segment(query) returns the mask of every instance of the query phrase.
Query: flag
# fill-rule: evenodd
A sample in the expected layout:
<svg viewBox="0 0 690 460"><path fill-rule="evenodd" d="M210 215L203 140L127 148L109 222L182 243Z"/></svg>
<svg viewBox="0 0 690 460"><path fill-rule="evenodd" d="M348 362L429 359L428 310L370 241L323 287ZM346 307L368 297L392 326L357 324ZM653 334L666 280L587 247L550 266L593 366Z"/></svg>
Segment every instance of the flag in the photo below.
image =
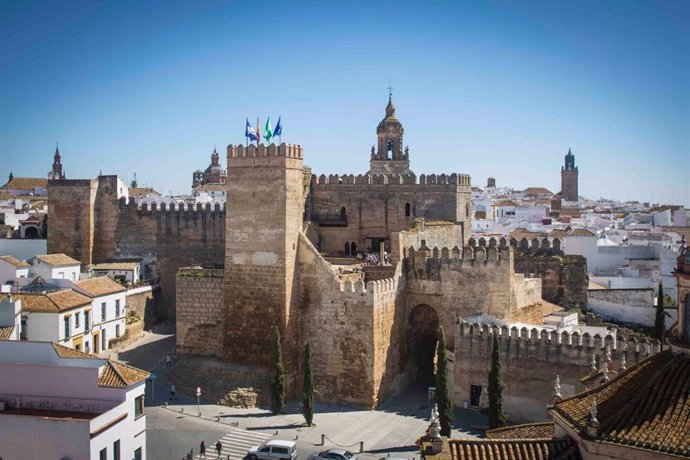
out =
<svg viewBox="0 0 690 460"><path fill-rule="evenodd" d="M282 134L282 129L281 118L279 115L279 119L277 123L274 132L273 130L273 135L274 137L283 135Z"/></svg>
<svg viewBox="0 0 690 460"><path fill-rule="evenodd" d="M252 127L249 122L247 117L246 124L245 133L245 137L249 138L250 141L258 141L259 139L256 132Z"/></svg>
<svg viewBox="0 0 690 460"><path fill-rule="evenodd" d="M265 125L265 135L263 136L266 141L268 142L273 135L272 130L272 128L270 122L270 116L269 116Z"/></svg>
<svg viewBox="0 0 690 460"><path fill-rule="evenodd" d="M257 117L256 129L256 133L257 139L256 138L257 143L257 147L258 147L261 136L260 133L259 122L259 118Z"/></svg>

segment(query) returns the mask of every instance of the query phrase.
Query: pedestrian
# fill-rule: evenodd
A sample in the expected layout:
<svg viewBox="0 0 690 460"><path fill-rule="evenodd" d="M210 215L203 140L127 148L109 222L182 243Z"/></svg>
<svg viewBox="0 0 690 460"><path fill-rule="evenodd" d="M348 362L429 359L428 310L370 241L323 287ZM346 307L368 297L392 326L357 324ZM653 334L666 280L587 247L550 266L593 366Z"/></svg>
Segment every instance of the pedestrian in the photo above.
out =
<svg viewBox="0 0 690 460"><path fill-rule="evenodd" d="M173 383L170 387L170 399L173 400L177 399L176 396L176 389L174 384Z"/></svg>
<svg viewBox="0 0 690 460"><path fill-rule="evenodd" d="M220 440L218 440L215 446L216 447L217 455L219 459L221 458L222 446L222 444Z"/></svg>
<svg viewBox="0 0 690 460"><path fill-rule="evenodd" d="M203 456L203 458L206 458L206 450L205 443L202 439L200 446L200 457Z"/></svg>
<svg viewBox="0 0 690 460"><path fill-rule="evenodd" d="M171 356L170 352L168 352L165 357L166 365L166 367L170 368L171 366Z"/></svg>

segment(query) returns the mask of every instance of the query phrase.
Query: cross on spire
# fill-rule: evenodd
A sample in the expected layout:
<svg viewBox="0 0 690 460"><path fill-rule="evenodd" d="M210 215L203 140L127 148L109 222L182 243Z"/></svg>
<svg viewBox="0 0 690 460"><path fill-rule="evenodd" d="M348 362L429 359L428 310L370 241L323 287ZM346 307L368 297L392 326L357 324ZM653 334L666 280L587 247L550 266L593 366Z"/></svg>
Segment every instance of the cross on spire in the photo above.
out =
<svg viewBox="0 0 690 460"><path fill-rule="evenodd" d="M392 96L392 90L393 88L389 82L389 86L387 88L389 91L389 98L393 97Z"/></svg>

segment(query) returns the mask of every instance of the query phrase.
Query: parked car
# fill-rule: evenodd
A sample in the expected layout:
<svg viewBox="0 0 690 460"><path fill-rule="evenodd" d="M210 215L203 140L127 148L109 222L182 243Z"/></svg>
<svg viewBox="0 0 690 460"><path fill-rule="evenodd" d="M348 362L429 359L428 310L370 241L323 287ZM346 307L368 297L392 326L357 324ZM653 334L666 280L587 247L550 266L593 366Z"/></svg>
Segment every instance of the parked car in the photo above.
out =
<svg viewBox="0 0 690 460"><path fill-rule="evenodd" d="M317 453L313 453L309 455L308 460L357 460L358 456L344 449L338 448L333 448Z"/></svg>
<svg viewBox="0 0 690 460"><path fill-rule="evenodd" d="M247 453L248 460L296 460L297 454L297 449L295 441L271 440L262 445L251 447Z"/></svg>

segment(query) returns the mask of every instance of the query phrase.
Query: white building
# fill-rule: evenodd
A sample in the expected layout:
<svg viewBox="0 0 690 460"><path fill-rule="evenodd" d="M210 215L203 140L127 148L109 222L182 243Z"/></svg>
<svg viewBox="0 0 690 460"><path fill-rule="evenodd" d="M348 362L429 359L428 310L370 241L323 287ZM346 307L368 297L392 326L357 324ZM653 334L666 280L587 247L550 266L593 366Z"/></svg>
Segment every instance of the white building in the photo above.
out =
<svg viewBox="0 0 690 460"><path fill-rule="evenodd" d="M46 280L50 280L65 279L74 281L79 279L81 263L78 261L64 254L49 254L45 255L38 255L34 257L31 271L34 276L40 276Z"/></svg>
<svg viewBox="0 0 690 460"><path fill-rule="evenodd" d="M113 262L111 263L103 263L93 266L92 271L95 276L107 276L114 281L118 281L124 284L128 282L133 284L139 282L141 278L140 271L140 262Z"/></svg>
<svg viewBox="0 0 690 460"><path fill-rule="evenodd" d="M93 340L91 331L92 317L92 298L70 289L46 293L39 293L31 294L25 293L13 295L21 301L22 315L22 337L31 340L57 342L64 346L88 353L99 350Z"/></svg>
<svg viewBox="0 0 690 460"><path fill-rule="evenodd" d="M92 299L93 313L91 317L93 324L91 331L94 345L94 354L110 348L108 341L125 333L126 327L126 289L106 276L77 281L72 283L73 288Z"/></svg>
<svg viewBox="0 0 690 460"><path fill-rule="evenodd" d="M141 460L146 459L146 418L144 410L145 381L149 373L121 363L97 358L53 343L0 341L0 407L4 406L4 410L0 410L0 458L16 460L57 459L69 458L73 460L104 459Z"/></svg>
<svg viewBox="0 0 690 460"><path fill-rule="evenodd" d="M27 262L20 260L10 255L0 256L0 284L6 284L10 282L13 284L17 284L17 280L21 278L28 278L30 266Z"/></svg>
<svg viewBox="0 0 690 460"><path fill-rule="evenodd" d="M21 331L21 302L19 299L13 298L9 292L10 286L2 286L3 296L6 296L0 302L0 340L19 340Z"/></svg>

